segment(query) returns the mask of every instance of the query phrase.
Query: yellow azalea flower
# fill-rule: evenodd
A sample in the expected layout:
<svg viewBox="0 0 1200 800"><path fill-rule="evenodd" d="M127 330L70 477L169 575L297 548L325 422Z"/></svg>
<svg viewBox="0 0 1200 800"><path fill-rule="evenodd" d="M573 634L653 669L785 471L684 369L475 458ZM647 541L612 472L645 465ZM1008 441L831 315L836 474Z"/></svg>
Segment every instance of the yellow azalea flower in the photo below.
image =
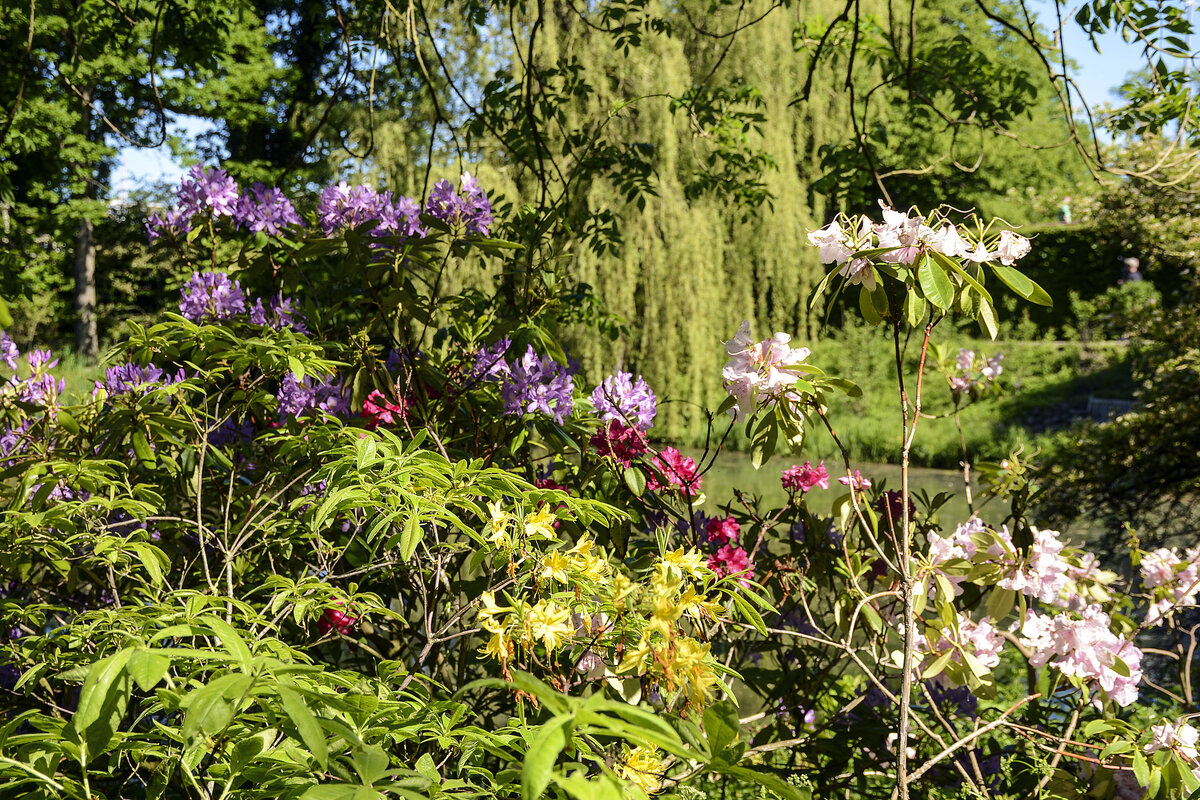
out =
<svg viewBox="0 0 1200 800"><path fill-rule="evenodd" d="M540 536L550 539L558 538L552 524L557 520L555 515L549 512L545 506L525 516L525 531L528 536Z"/></svg>
<svg viewBox="0 0 1200 800"><path fill-rule="evenodd" d="M713 618L720 616L724 611L723 605L717 602L709 600L703 595L698 594L690 583L677 601L688 615L698 620L707 615Z"/></svg>
<svg viewBox="0 0 1200 800"><path fill-rule="evenodd" d="M654 609L650 621L650 628L659 632L666 638L670 637L671 624L678 620L683 612L683 607L677 604L668 596L656 595L654 599Z"/></svg>
<svg viewBox="0 0 1200 800"><path fill-rule="evenodd" d="M618 673L635 670L641 675L645 661L652 653L647 637L643 636L639 641L637 649L627 651L616 671Z"/></svg>
<svg viewBox="0 0 1200 800"><path fill-rule="evenodd" d="M710 655L711 645L706 643L702 644L693 639L686 637L680 637L677 641L674 661L676 669L681 672L685 672L705 667Z"/></svg>
<svg viewBox="0 0 1200 800"><path fill-rule="evenodd" d="M606 582L609 571L609 565L605 559L590 555L573 556L570 561L570 567L587 579L599 583Z"/></svg>
<svg viewBox="0 0 1200 800"><path fill-rule="evenodd" d="M501 633L507 626L507 622L500 619L502 614L511 610L511 607L500 607L495 603L494 594L485 591L481 596L483 607L478 613L478 620L481 627L485 630L494 634Z"/></svg>
<svg viewBox="0 0 1200 800"><path fill-rule="evenodd" d="M695 670L687 677L687 690L689 702L696 707L702 709L710 705L719 687L721 691L725 691L725 686L718 678L710 666L705 664L702 668Z"/></svg>
<svg viewBox="0 0 1200 800"><path fill-rule="evenodd" d="M490 516L488 541L497 546L503 548L510 546L509 535L509 527L514 518L510 512L503 510L500 500L488 504Z"/></svg>
<svg viewBox="0 0 1200 800"><path fill-rule="evenodd" d="M577 542L575 546L568 551L569 553L583 557L589 557L594 545L594 540L592 540L588 534L584 534L582 538Z"/></svg>
<svg viewBox="0 0 1200 800"><path fill-rule="evenodd" d="M568 582L568 573L569 563L568 559L557 550L552 550L546 554L544 561L544 568L541 574L542 578L551 578L562 583Z"/></svg>
<svg viewBox="0 0 1200 800"><path fill-rule="evenodd" d="M533 639L541 639L548 650L558 649L573 633L573 628L568 623L570 613L568 609L550 601L542 600L530 609L526 619L529 631Z"/></svg>
<svg viewBox="0 0 1200 800"><path fill-rule="evenodd" d="M659 561L651 577L651 586L653 593L657 596L674 596L677 592L681 583L681 579L678 572L665 561Z"/></svg>
<svg viewBox="0 0 1200 800"><path fill-rule="evenodd" d="M626 753L622 763L616 765L615 770L620 777L636 786L648 795L661 791L662 785L661 777L664 771L662 760L652 750L639 746Z"/></svg>
<svg viewBox="0 0 1200 800"><path fill-rule="evenodd" d="M615 606L622 607L625 599L635 592L637 588L628 577L623 574L616 574L612 581L612 599Z"/></svg>
<svg viewBox="0 0 1200 800"><path fill-rule="evenodd" d="M683 548L679 548L666 554L663 558L664 562L675 569L680 576L686 574L696 578L702 578L700 569L706 565L706 558L695 549L685 552Z"/></svg>
<svg viewBox="0 0 1200 800"><path fill-rule="evenodd" d="M513 655L513 646L511 641L502 631L494 631L487 644L478 651L482 654L491 657L504 664Z"/></svg>

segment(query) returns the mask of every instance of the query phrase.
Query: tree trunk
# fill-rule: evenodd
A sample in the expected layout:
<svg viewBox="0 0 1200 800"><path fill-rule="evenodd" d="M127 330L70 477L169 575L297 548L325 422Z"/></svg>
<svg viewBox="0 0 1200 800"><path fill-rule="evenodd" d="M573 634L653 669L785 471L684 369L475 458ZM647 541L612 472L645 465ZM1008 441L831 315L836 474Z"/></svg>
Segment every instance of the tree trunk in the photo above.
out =
<svg viewBox="0 0 1200 800"><path fill-rule="evenodd" d="M95 267L96 257L96 249L93 223L87 218L80 220L77 232L74 265L76 326L75 331L75 348L78 355L94 362L98 356L98 337L96 311Z"/></svg>
<svg viewBox="0 0 1200 800"><path fill-rule="evenodd" d="M93 222L86 216L80 220L76 238L74 265L74 279L75 283L74 304L76 317L75 330L75 353L93 363L98 357L98 335L96 313L95 265L96 261L96 247ZM83 102L81 124L82 130L88 142L93 140L91 99L92 91L87 87L80 98ZM91 167L84 167L87 182L83 195L91 200L97 196L95 176Z"/></svg>

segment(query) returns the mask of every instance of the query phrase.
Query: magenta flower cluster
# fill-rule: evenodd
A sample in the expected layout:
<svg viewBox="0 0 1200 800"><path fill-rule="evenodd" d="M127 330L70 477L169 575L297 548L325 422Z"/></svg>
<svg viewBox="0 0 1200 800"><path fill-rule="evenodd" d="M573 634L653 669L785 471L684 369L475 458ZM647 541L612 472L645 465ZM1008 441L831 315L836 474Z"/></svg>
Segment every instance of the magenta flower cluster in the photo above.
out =
<svg viewBox="0 0 1200 800"><path fill-rule="evenodd" d="M607 377L593 392L591 398L594 407L604 421L617 421L626 426L631 426L643 431L652 427L657 408L657 398L644 379L639 375L635 381L631 373L619 371Z"/></svg>
<svg viewBox="0 0 1200 800"><path fill-rule="evenodd" d="M795 465L783 471L781 475L781 483L783 488L790 492L807 492L816 487L823 489L829 489L829 475L822 460L816 467L807 461L802 465Z"/></svg>

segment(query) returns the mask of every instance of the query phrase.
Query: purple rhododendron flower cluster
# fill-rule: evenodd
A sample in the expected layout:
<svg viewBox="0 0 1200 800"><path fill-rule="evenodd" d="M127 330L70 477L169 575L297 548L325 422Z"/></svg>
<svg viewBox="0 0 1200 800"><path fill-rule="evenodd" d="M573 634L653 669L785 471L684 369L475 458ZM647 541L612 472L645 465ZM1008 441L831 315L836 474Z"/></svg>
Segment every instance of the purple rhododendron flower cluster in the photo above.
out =
<svg viewBox="0 0 1200 800"><path fill-rule="evenodd" d="M468 173L463 173L460 180L460 190L456 192L452 184L445 178L436 182L426 204L426 213L452 226L462 226L466 232L486 235L493 221L490 203L485 193L479 186L477 181Z"/></svg>
<svg viewBox="0 0 1200 800"><path fill-rule="evenodd" d="M181 315L193 322L200 323L215 320L228 319L247 314L251 323L275 328L290 327L302 334L308 334L309 330L303 317L296 309L294 300L278 294L270 299L265 308L260 297L253 306L247 307L248 300L239 283L222 272L196 272L181 291L182 299L179 307Z"/></svg>
<svg viewBox="0 0 1200 800"><path fill-rule="evenodd" d="M32 373L26 378L20 381L15 375L9 379L9 385L14 388L19 401L56 408L58 397L65 391L65 379L56 379L50 371L59 364L59 360L52 357L50 350L32 350L25 357Z"/></svg>
<svg viewBox="0 0 1200 800"><path fill-rule="evenodd" d="M17 368L17 361L20 355L19 351L14 341L10 338L6 332L0 330L0 358L10 369L15 371Z"/></svg>
<svg viewBox="0 0 1200 800"><path fill-rule="evenodd" d="M634 381L631 373L619 371L607 377L593 392L591 398L593 405L604 421L616 420L625 425L632 425L638 429L644 431L652 427L657 408L657 398L644 379L640 376Z"/></svg>
<svg viewBox="0 0 1200 800"><path fill-rule="evenodd" d="M98 393L102 389L111 397L123 395L138 390L143 390L158 386L164 386L181 382L186 377L182 368L174 375L167 374L159 367L153 364L144 367L130 363L107 368L104 381L96 381L94 393Z"/></svg>
<svg viewBox="0 0 1200 800"><path fill-rule="evenodd" d="M268 187L260 182L255 182L248 193L241 196L235 209L234 216L236 222L252 231L278 235L290 226L303 227L303 222L291 202L278 187Z"/></svg>
<svg viewBox="0 0 1200 800"><path fill-rule="evenodd" d="M249 308L249 318L251 323L277 329L289 327L302 334L306 335L310 333L304 318L295 307L295 302L290 298L278 294L268 300L268 304L265 308L261 298L257 299L254 305Z"/></svg>
<svg viewBox="0 0 1200 800"><path fill-rule="evenodd" d="M574 369L563 365L548 356L539 356L530 345L524 355L510 362L502 358L509 346L508 340L502 340L477 353L473 375L482 378L499 379L501 383L501 394L506 414L542 413L552 417L561 424L574 411Z"/></svg>
<svg viewBox="0 0 1200 800"><path fill-rule="evenodd" d="M146 223L147 236L151 242L166 234L176 235L190 231L195 217L230 217L235 225L253 231L275 235L285 232L288 227L303 227L303 222L293 204L278 187L269 187L257 181L248 192L242 193L236 181L224 169L195 165L182 180L176 194L176 206L162 213L153 213Z"/></svg>
<svg viewBox="0 0 1200 800"><path fill-rule="evenodd" d="M351 186L343 181L323 189L318 204L317 211L319 226L326 236L373 221L378 223L372 232L376 235L421 236L424 232L419 219L419 207L415 200L402 196L394 201L390 191L378 192L372 187L364 185Z"/></svg>
<svg viewBox="0 0 1200 800"><path fill-rule="evenodd" d="M225 170L218 168L206 168L196 164L189 170L188 177L183 178L177 194L178 207L188 218L210 214L214 217L234 216L240 197L240 191L237 183Z"/></svg>
<svg viewBox="0 0 1200 800"><path fill-rule="evenodd" d="M198 323L210 320L228 319L246 312L246 299L238 281L231 279L225 272L196 272L181 291L182 297L180 312L186 319Z"/></svg>
<svg viewBox="0 0 1200 800"><path fill-rule="evenodd" d="M298 382L293 374L289 372L282 378L277 396L280 414L285 417L293 418L302 416L311 410L315 409L334 416L343 416L349 413L349 400L346 396L340 378L334 377L326 381L318 383L306 376L302 382Z"/></svg>
<svg viewBox="0 0 1200 800"><path fill-rule="evenodd" d="M475 362L471 372L471 377L475 379L488 378L499 379L509 373L509 367L505 359L507 352L511 346L511 342L507 337L479 350L475 355Z"/></svg>

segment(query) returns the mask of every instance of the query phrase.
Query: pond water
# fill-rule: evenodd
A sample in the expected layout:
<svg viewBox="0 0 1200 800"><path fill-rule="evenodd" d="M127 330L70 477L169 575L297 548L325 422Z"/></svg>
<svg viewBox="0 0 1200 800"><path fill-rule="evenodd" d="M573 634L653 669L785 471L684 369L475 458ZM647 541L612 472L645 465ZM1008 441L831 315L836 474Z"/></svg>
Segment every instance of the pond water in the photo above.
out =
<svg viewBox="0 0 1200 800"><path fill-rule="evenodd" d="M710 514L734 501L734 489L739 489L747 496L756 494L765 507L774 507L783 503L787 496L780 482L780 472L796 463L803 463L803 459L775 458L760 470L753 469L749 453L730 451L721 452L712 468L703 476L703 490L706 497L705 510ZM962 472L914 467L910 469L910 491L918 495L922 489L932 497L941 492L949 492L954 496L943 508L941 515L944 519L966 519L969 513L965 497ZM807 493L810 509L819 514L828 512L833 501L846 492L846 487L836 481L843 473L841 462L827 461L826 467L831 476L829 490L815 488ZM884 484L887 489L900 490L901 472L898 465L875 463L854 464L876 487ZM684 449L685 454L699 461L700 451Z"/></svg>
<svg viewBox="0 0 1200 800"><path fill-rule="evenodd" d="M736 504L734 489L740 489L748 499L751 494L757 496L763 510L777 507L785 501L787 494L779 483L782 470L805 460L792 457L775 457L761 470L754 470L748 453L729 450L721 453L710 470L704 474L702 487L706 498L704 509L709 514L716 514L728 504ZM910 467L910 491L918 496L923 489L931 498L942 492L949 492L953 497L937 512L942 524L950 528L969 517L962 472L953 470ZM841 461L826 461L826 467L830 474L830 488L826 490L815 488L808 493L809 508L816 514L829 514L832 503L847 490L837 479L844 474ZM867 462L853 464L875 485L898 491L901 484L901 471L899 465ZM982 508L981 515L985 522L999 522L1008 512L998 499L993 501ZM1086 540L1093 532L1080 520L1069 529L1070 538L1076 541ZM684 449L684 454L699 461L701 451ZM978 486L973 483L972 492L978 499Z"/></svg>

